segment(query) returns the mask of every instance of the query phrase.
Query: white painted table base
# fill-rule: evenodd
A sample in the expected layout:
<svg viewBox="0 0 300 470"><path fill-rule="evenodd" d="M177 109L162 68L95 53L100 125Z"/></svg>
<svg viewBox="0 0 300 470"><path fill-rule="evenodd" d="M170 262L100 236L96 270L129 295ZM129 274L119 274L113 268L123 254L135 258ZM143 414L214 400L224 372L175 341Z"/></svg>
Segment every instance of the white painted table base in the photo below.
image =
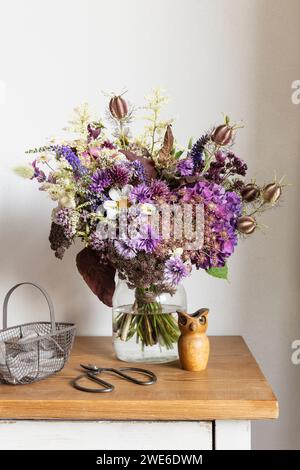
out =
<svg viewBox="0 0 300 470"><path fill-rule="evenodd" d="M82 449L111 450L115 449L128 450L136 449L143 450L174 450L178 449L187 450L209 450L213 449L222 450L246 450L251 448L251 428L250 421L173 421L164 422L150 421L20 421L0 420L0 450L44 449L56 449L63 450Z"/></svg>

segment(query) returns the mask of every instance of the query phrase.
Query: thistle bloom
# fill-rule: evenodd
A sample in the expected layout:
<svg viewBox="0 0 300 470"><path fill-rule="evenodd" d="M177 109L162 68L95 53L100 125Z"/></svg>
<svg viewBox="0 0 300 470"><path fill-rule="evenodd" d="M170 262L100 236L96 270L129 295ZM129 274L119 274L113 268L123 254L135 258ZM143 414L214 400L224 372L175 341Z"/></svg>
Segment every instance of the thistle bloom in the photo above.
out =
<svg viewBox="0 0 300 470"><path fill-rule="evenodd" d="M170 190L168 186L165 181L159 180L152 180L150 187L151 198L156 199L160 199L167 200L170 194Z"/></svg>
<svg viewBox="0 0 300 470"><path fill-rule="evenodd" d="M124 186L129 183L130 177L130 170L123 164L115 164L110 170L110 176L113 184L115 184L120 187Z"/></svg>
<svg viewBox="0 0 300 470"><path fill-rule="evenodd" d="M133 187L129 197L130 197L130 200L134 203L142 203L151 202L151 194L150 187L143 183L135 187Z"/></svg>
<svg viewBox="0 0 300 470"><path fill-rule="evenodd" d="M105 189L112 184L112 180L110 172L106 169L99 169L93 174L92 178L92 182L90 186L90 190L96 193L100 193L101 192Z"/></svg>

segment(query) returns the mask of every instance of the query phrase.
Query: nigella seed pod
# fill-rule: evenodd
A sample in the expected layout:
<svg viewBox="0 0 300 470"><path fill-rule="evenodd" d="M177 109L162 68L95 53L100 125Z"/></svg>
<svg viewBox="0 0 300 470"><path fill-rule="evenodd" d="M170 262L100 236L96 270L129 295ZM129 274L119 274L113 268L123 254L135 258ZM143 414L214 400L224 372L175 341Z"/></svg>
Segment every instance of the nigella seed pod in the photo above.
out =
<svg viewBox="0 0 300 470"><path fill-rule="evenodd" d="M109 109L112 116L116 119L121 120L125 118L128 113L128 106L126 101L120 96L116 96L112 97L109 103Z"/></svg>
<svg viewBox="0 0 300 470"><path fill-rule="evenodd" d="M257 227L257 223L254 217L250 216L242 216L238 218L237 224L237 228L239 232L243 234L248 235L254 232L255 228Z"/></svg>
<svg viewBox="0 0 300 470"><path fill-rule="evenodd" d="M211 136L211 140L220 146L224 146L230 143L232 139L233 135L233 128L227 124L223 124L216 127Z"/></svg>
<svg viewBox="0 0 300 470"><path fill-rule="evenodd" d="M247 202L252 202L260 196L260 190L256 185L252 183L248 183L242 188L241 193L242 199Z"/></svg>
<svg viewBox="0 0 300 470"><path fill-rule="evenodd" d="M282 192L282 189L279 183L273 182L275 183L270 183L265 186L262 193L263 198L264 202L274 205L276 204L281 196Z"/></svg>

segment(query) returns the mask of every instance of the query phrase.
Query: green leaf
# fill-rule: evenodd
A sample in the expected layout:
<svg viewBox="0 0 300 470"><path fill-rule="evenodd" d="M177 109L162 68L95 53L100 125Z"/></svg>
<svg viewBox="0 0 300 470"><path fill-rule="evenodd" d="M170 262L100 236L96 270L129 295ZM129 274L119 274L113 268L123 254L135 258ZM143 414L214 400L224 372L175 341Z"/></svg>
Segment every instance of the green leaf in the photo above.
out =
<svg viewBox="0 0 300 470"><path fill-rule="evenodd" d="M184 152L183 150L180 150L176 152L175 157L177 159L179 159Z"/></svg>
<svg viewBox="0 0 300 470"><path fill-rule="evenodd" d="M188 143L188 150L191 150L193 143L193 139L191 136Z"/></svg>
<svg viewBox="0 0 300 470"><path fill-rule="evenodd" d="M215 267L207 269L206 272L210 275L217 278L224 279L228 280L228 266L226 265L223 267Z"/></svg>

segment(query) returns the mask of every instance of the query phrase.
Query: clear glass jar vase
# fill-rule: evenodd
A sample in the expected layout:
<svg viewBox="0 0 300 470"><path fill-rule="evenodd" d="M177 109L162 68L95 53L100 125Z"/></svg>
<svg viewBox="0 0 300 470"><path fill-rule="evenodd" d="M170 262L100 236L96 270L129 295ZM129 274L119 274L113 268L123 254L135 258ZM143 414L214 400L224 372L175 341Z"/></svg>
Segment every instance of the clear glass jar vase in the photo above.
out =
<svg viewBox="0 0 300 470"><path fill-rule="evenodd" d="M166 362L170 362L178 358L177 342L179 335L179 331L176 311L182 309L186 310L186 293L183 286L179 285L176 291L172 292L163 292L156 286L151 286L146 289L139 288L131 289L127 286L126 282L119 280L113 298L113 342L115 351L118 359L128 362L161 363Z"/></svg>

